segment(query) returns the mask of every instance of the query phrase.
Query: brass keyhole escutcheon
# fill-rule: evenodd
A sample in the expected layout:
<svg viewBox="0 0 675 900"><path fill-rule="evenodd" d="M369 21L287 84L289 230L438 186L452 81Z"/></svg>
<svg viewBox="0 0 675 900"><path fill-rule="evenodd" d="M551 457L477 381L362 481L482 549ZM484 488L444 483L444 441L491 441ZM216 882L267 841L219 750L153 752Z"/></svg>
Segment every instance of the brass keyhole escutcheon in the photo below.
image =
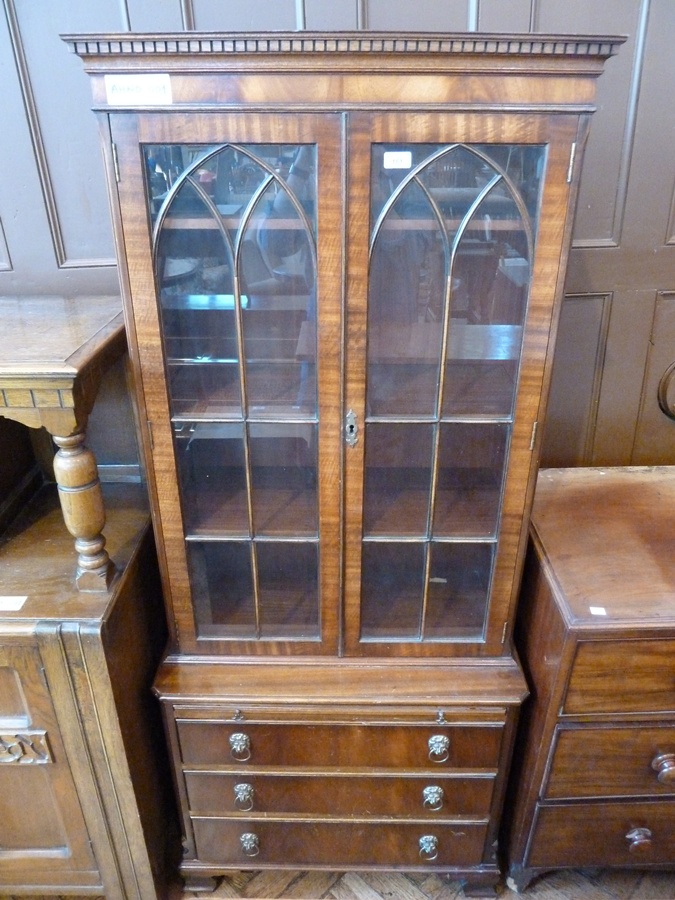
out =
<svg viewBox="0 0 675 900"><path fill-rule="evenodd" d="M351 408L347 413L345 419L345 442L350 447L354 447L358 441L358 424L356 414Z"/></svg>

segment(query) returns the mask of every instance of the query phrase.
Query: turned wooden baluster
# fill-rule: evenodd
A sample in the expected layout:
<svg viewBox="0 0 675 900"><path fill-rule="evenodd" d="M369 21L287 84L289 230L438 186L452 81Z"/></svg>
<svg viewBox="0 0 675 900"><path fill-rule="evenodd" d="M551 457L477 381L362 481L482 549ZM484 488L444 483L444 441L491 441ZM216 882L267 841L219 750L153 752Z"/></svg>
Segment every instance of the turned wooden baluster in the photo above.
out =
<svg viewBox="0 0 675 900"><path fill-rule="evenodd" d="M52 436L59 449L54 459L54 469L65 525L75 538L75 548L78 554L76 580L78 589L85 591L107 591L114 575L114 567L105 548L106 541L102 534L105 523L105 512L95 456L84 444L85 436L84 430L79 430L66 437Z"/></svg>

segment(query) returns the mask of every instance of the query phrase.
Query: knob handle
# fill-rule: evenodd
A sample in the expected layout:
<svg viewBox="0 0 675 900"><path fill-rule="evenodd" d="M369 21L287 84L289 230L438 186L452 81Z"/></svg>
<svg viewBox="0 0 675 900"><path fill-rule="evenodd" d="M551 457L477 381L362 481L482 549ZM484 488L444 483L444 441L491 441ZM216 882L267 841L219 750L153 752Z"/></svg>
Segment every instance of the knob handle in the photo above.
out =
<svg viewBox="0 0 675 900"><path fill-rule="evenodd" d="M248 783L240 783L234 785L234 807L240 811L247 812L253 810L254 806L254 789L252 785Z"/></svg>
<svg viewBox="0 0 675 900"><path fill-rule="evenodd" d="M419 838L419 856L426 861L434 861L438 856L438 838L434 835L424 835Z"/></svg>
<svg viewBox="0 0 675 900"><path fill-rule="evenodd" d="M675 753L664 753L656 756L652 761L651 766L657 773L657 778L660 783L669 784L675 782Z"/></svg>
<svg viewBox="0 0 675 900"><path fill-rule="evenodd" d="M651 830L645 827L639 827L631 830L625 835L626 839L629 843L629 851L632 853L639 852L644 852L650 849L652 844L652 834Z"/></svg>
<svg viewBox="0 0 675 900"><path fill-rule="evenodd" d="M422 792L423 804L424 808L434 811L442 810L444 799L444 791L442 787L434 785L431 785L424 788Z"/></svg>
<svg viewBox="0 0 675 900"><path fill-rule="evenodd" d="M428 757L430 761L437 763L445 763L449 758L449 749L450 743L449 738L445 735L432 735L428 740L428 744L429 752Z"/></svg>
<svg viewBox="0 0 675 900"><path fill-rule="evenodd" d="M233 733L229 738L229 742L232 758L240 762L247 762L251 757L251 744L250 737L243 733Z"/></svg>
<svg viewBox="0 0 675 900"><path fill-rule="evenodd" d="M258 855L260 851L259 838L255 833L243 833L240 837L240 842L242 850L245 856L250 857L254 857Z"/></svg>

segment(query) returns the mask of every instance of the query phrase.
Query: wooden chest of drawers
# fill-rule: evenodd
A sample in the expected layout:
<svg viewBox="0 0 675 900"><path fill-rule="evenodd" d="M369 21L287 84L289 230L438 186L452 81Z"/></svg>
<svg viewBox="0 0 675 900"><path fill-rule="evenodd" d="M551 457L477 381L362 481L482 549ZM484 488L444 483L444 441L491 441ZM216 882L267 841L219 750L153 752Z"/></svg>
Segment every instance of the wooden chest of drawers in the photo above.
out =
<svg viewBox="0 0 675 900"><path fill-rule="evenodd" d="M672 866L675 860L675 556L672 543L675 526L675 468L542 470L537 487L517 638L533 697L524 713L515 756L508 850L510 878L517 889L524 889L536 874L550 868L589 866Z"/></svg>
<svg viewBox="0 0 675 900"><path fill-rule="evenodd" d="M189 886L206 886L210 877L228 868L371 868L442 871L467 880L468 892L487 890L497 876L497 829L523 683L516 664L508 658L489 667L470 664L409 666L336 664L302 664L186 662L178 657L163 664L155 687L162 700L183 814L186 852L182 868Z"/></svg>

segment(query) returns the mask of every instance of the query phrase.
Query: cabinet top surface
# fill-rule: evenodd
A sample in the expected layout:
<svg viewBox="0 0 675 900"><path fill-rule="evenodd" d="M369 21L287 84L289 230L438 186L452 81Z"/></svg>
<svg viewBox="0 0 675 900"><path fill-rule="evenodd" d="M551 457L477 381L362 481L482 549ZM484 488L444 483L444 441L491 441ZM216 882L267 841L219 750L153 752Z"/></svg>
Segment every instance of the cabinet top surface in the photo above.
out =
<svg viewBox="0 0 675 900"><path fill-rule="evenodd" d="M116 586L109 592L81 592L76 589L74 581L72 538L65 527L55 487L47 486L38 493L9 528L0 537L0 593L6 601L25 599L19 608L9 605L0 612L0 628L5 632L23 626L30 628L35 620L97 620L104 616L116 593ZM106 545L122 573L136 549L150 520L144 488L139 485L105 484L103 489L106 512Z"/></svg>
<svg viewBox="0 0 675 900"><path fill-rule="evenodd" d="M124 343L124 326L120 296L108 296L69 298L58 296L27 297L3 296L0 300L0 320L3 330L3 340L0 345L0 386L8 387L17 379L41 378L51 375L57 377L74 377L112 343Z"/></svg>
<svg viewBox="0 0 675 900"><path fill-rule="evenodd" d="M538 479L532 518L532 532L540 554L547 562L558 589L557 599L568 619L576 624L600 626L618 623L674 626L675 618L675 557L671 540L675 523L675 467L619 467L541 470Z"/></svg>

